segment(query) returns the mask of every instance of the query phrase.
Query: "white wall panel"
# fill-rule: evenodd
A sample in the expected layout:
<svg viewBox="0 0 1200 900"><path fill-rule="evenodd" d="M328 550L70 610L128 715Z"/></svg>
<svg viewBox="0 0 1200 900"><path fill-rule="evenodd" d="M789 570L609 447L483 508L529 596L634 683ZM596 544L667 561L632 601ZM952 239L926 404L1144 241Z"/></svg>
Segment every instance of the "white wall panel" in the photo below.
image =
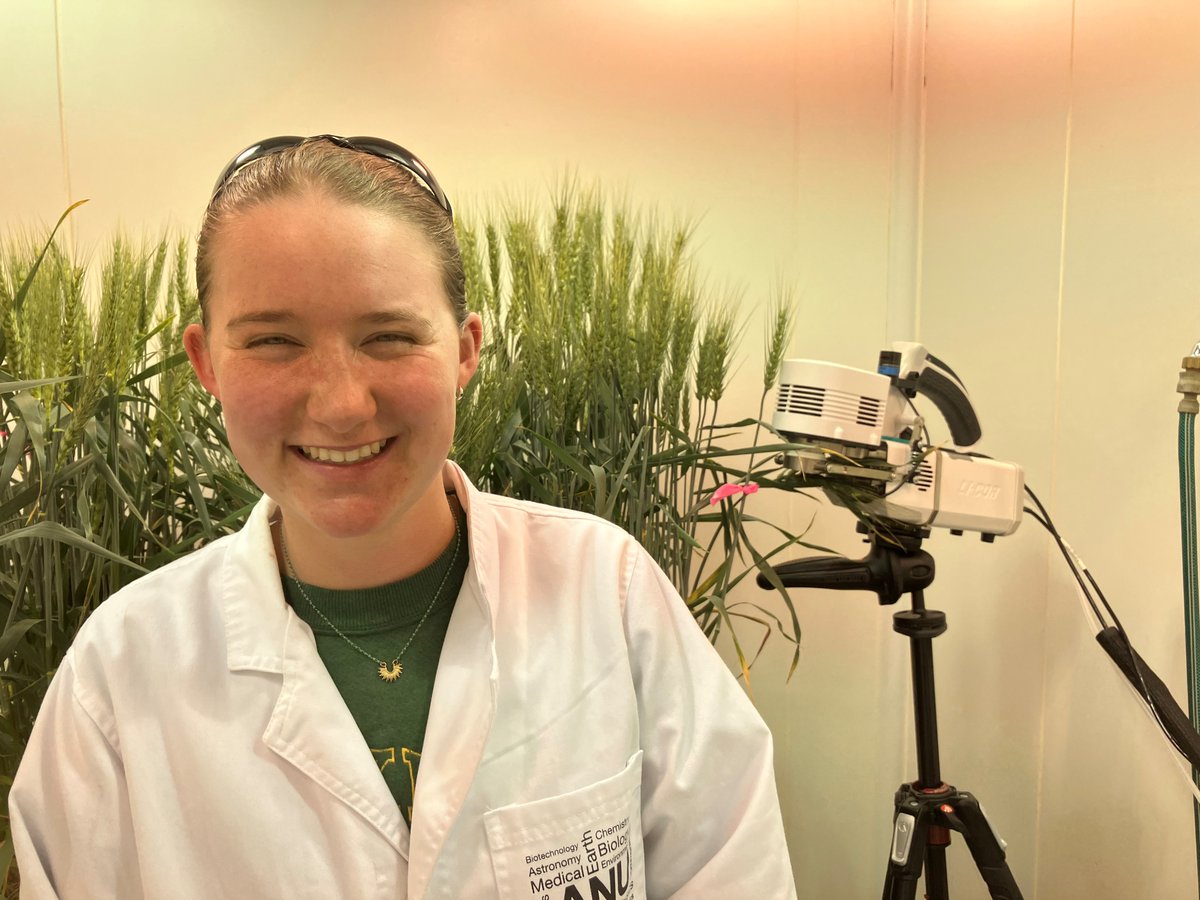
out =
<svg viewBox="0 0 1200 900"><path fill-rule="evenodd" d="M970 392L984 432L978 451L1023 465L1030 484L1043 495L1052 491L1058 292L1069 80L1070 2L1037 4L931 4L929 25L920 340L959 374ZM956 539L938 531L927 544L940 567L926 603L947 613L949 630L936 644L944 779L978 796L1009 848L1009 863L1027 897L1033 892L1039 854L1038 831L1047 539L1031 519L1016 534L987 546L971 535ZM964 842L956 837L949 856L953 897L987 897ZM949 439L949 430L928 403L934 440Z"/></svg>
<svg viewBox="0 0 1200 900"><path fill-rule="evenodd" d="M1058 444L1054 501L1062 531L1093 569L1141 653L1185 702L1178 526L1175 378L1180 360L1200 335L1195 286L1199 278L1196 154L1200 149L1200 119L1194 101L1200 91L1200 61L1192 51L1200 37L1200 9L1187 1L1138 5L1091 1L1078 6L1072 108L1071 180L1067 222ZM1184 898L1196 895L1195 852L1190 798L1162 743L1084 627L1071 589L1056 570L1049 597L1042 890L1046 896L1078 896Z"/></svg>
<svg viewBox="0 0 1200 900"><path fill-rule="evenodd" d="M792 648L776 639L754 672L756 702L776 733L777 772L797 883L802 897L872 897L881 889L891 832L892 796L904 773L904 749L911 733L904 716L907 691L905 646L892 632L889 612L879 608L872 594L793 590L804 634L799 667L790 685L783 682ZM786 202L796 238L766 265L792 276L801 317L790 355L871 366L886 330L887 262L890 190L892 9L889 3L803 4L795 4L796 28L794 96L795 194L772 201L777 208ZM855 557L865 552L849 514L822 504L809 539ZM788 501L759 494L755 511L800 530L813 516L815 503L798 497ZM769 241L770 220L763 220L758 231ZM759 341L750 331L747 347Z"/></svg>

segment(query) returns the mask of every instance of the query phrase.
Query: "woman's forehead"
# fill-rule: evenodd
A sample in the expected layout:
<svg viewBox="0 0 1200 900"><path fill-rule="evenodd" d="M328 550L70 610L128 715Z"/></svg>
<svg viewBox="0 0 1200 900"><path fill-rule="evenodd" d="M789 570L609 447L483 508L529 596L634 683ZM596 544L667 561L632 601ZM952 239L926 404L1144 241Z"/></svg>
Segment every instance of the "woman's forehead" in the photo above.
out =
<svg viewBox="0 0 1200 900"><path fill-rule="evenodd" d="M322 188L310 187L297 192L262 200L226 214L214 237L218 252L234 242L244 245L284 245L311 242L328 243L335 237L342 246L350 245L391 247L404 246L435 252L433 242L414 224L395 214L338 198Z"/></svg>
<svg viewBox="0 0 1200 900"><path fill-rule="evenodd" d="M282 197L238 213L215 237L212 252L212 312L225 319L286 314L334 316L342 312L353 315L390 315L399 310L410 316L433 317L438 309L450 310L436 248L415 226L380 212L326 198Z"/></svg>

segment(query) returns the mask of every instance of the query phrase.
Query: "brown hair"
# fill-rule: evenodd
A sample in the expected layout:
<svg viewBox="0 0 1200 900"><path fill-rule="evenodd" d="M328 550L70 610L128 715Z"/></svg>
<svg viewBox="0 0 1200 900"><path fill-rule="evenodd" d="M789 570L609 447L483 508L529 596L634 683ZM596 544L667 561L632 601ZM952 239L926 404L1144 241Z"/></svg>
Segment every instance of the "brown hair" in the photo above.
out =
<svg viewBox="0 0 1200 900"><path fill-rule="evenodd" d="M456 321L462 326L467 317L464 268L452 218L407 170L387 159L340 146L318 137L250 162L227 181L206 210L198 240L196 259L197 289L202 318L207 325L213 267L212 244L222 227L239 213L276 198L293 195L308 187L320 187L343 202L381 211L416 227L435 247L442 270L442 281Z"/></svg>

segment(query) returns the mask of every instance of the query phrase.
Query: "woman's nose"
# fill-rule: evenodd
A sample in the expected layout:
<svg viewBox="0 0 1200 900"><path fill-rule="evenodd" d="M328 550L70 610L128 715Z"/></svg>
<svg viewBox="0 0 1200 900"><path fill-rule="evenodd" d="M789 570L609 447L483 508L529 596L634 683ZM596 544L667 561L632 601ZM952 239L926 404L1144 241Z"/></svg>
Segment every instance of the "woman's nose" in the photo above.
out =
<svg viewBox="0 0 1200 900"><path fill-rule="evenodd" d="M343 356L335 359L325 356L314 368L308 393L307 411L310 419L335 433L350 434L374 417L377 411L374 396L369 381L355 364L355 357Z"/></svg>

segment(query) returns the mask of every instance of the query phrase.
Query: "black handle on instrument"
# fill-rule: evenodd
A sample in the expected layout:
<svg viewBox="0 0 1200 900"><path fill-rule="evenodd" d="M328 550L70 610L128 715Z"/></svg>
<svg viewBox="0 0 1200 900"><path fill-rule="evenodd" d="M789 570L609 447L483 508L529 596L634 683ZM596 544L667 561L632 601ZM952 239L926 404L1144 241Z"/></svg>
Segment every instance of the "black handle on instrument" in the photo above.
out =
<svg viewBox="0 0 1200 900"><path fill-rule="evenodd" d="M981 437L981 428L964 387L950 368L934 356L930 355L925 358L928 364L918 376L914 385L917 392L929 397L949 425L953 442L959 447L967 447L976 443Z"/></svg>

